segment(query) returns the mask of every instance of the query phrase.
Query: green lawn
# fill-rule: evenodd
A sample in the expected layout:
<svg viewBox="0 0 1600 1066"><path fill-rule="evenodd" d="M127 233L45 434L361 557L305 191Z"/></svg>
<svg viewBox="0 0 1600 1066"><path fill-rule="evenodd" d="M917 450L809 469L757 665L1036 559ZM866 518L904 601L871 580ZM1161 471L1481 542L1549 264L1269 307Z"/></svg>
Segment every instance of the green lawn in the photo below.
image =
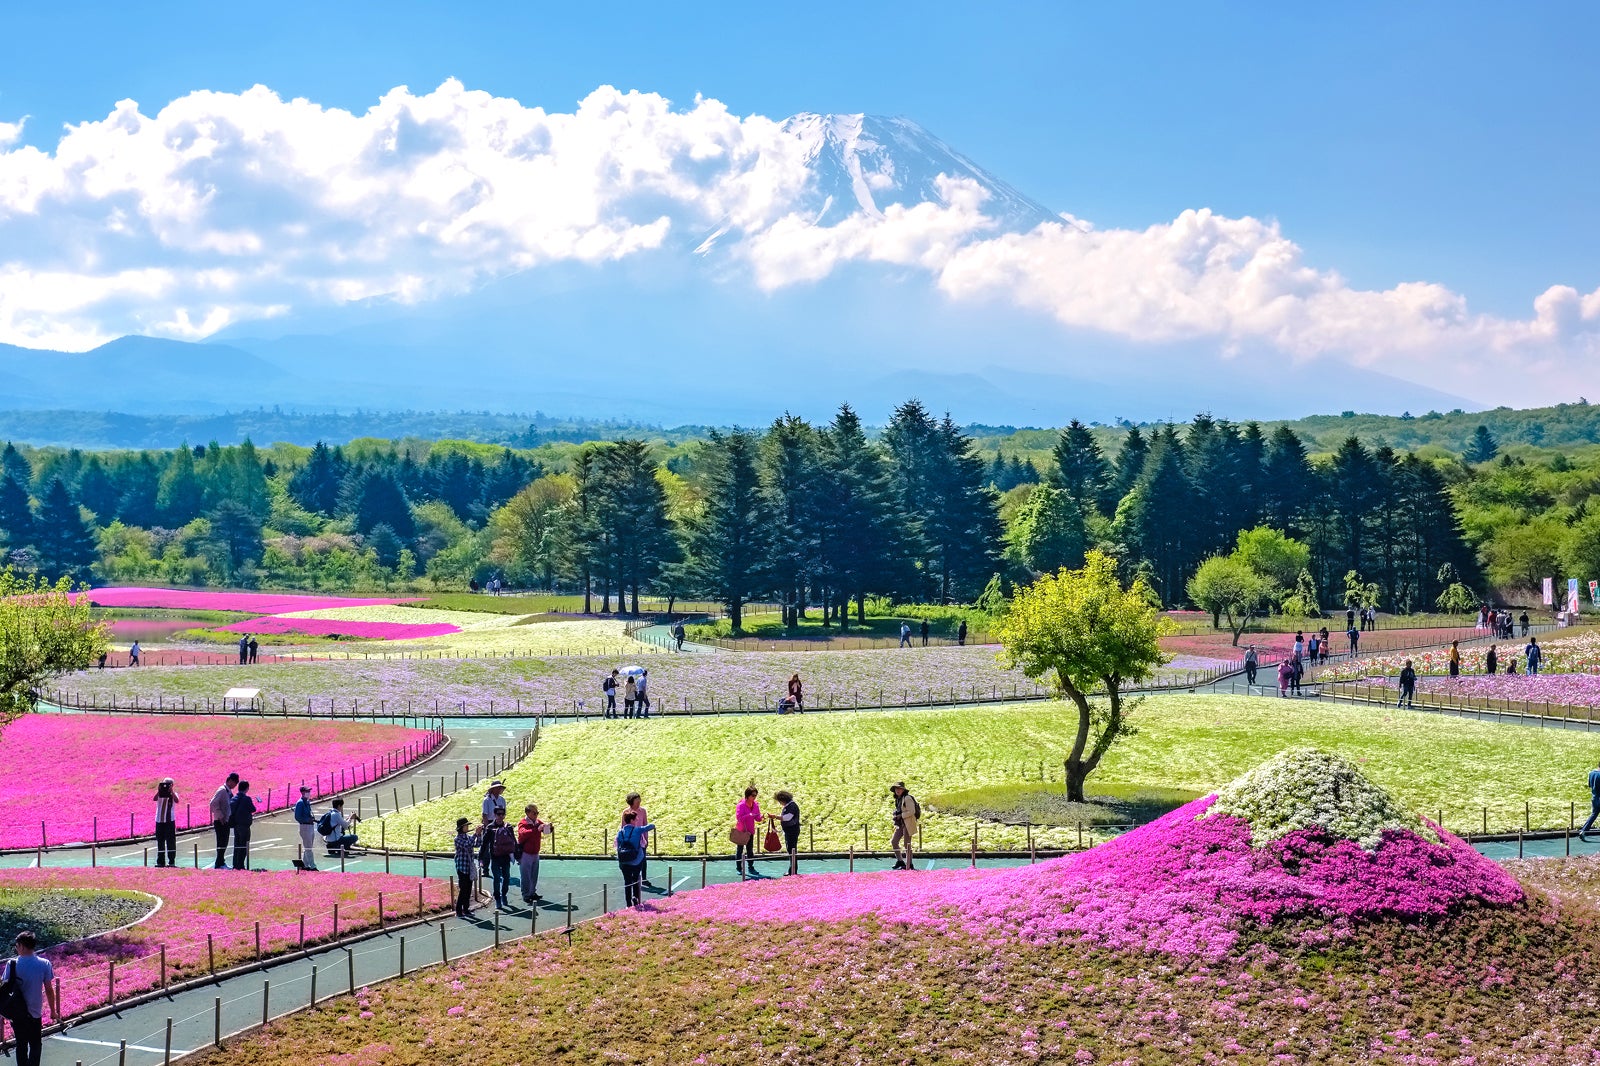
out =
<svg viewBox="0 0 1600 1066"><path fill-rule="evenodd" d="M709 834L713 850L726 851L733 807L747 783L760 787L764 810L775 788L794 791L822 849L861 845L864 822L873 848L884 847L890 827L887 785L903 778L919 797L1040 780L1061 781L1060 760L1076 722L1060 705L1030 704L971 709L601 722L547 728L532 756L509 772L507 798L515 813L531 800L558 824L559 850L593 852L611 837L627 791L640 790L665 845L681 851L684 833ZM1417 712L1260 698L1168 694L1146 699L1135 712L1139 732L1115 748L1090 782L1207 793L1287 746L1314 745L1346 755L1378 782L1430 817L1443 810L1447 827L1481 828L1482 807L1490 807L1490 828L1520 826L1524 800L1532 804L1534 826L1566 824L1570 802L1585 797L1584 776L1595 760L1596 740L1581 733L1460 720ZM480 792L437 801L389 818L388 840L411 842L420 821L425 845L446 848L457 815L478 815ZM926 845L959 849L971 842L973 820L942 813L928 801L922 828ZM983 846L1020 845L1025 829L989 823L980 830ZM1035 831L1040 842L1076 840L1076 828ZM377 840L377 821L362 824L364 838Z"/></svg>

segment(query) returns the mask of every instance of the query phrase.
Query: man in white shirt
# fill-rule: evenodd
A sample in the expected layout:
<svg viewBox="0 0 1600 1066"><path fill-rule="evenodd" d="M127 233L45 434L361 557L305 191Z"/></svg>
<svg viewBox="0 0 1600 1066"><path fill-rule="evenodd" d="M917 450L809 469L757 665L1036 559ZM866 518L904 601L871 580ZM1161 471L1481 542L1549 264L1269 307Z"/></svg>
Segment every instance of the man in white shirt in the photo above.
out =
<svg viewBox="0 0 1600 1066"><path fill-rule="evenodd" d="M347 819L343 811L344 799L333 799L330 809L323 818L329 831L323 834L328 852L348 851L350 847L358 843L358 837L349 831L359 820L359 818Z"/></svg>
<svg viewBox="0 0 1600 1066"><path fill-rule="evenodd" d="M53 1020L60 1021L60 1008L55 987L53 968L50 961L36 955L36 934L26 930L18 933L15 940L16 956L0 973L0 979L8 979L13 966L23 994L27 1017L14 1020L12 1026L18 1049L18 1066L39 1066L42 1053L42 1028L44 1005L48 1002Z"/></svg>
<svg viewBox="0 0 1600 1066"><path fill-rule="evenodd" d="M216 855L213 869L226 869L225 855L229 841L230 831L230 821L233 793L240 780L238 773L230 773L227 778L225 784L218 789L210 801L209 812L214 827L216 843Z"/></svg>
<svg viewBox="0 0 1600 1066"><path fill-rule="evenodd" d="M482 803L482 814L483 824L488 825L493 824L497 814L503 819L507 813L507 804L503 795L505 788L503 781L495 780L490 786Z"/></svg>

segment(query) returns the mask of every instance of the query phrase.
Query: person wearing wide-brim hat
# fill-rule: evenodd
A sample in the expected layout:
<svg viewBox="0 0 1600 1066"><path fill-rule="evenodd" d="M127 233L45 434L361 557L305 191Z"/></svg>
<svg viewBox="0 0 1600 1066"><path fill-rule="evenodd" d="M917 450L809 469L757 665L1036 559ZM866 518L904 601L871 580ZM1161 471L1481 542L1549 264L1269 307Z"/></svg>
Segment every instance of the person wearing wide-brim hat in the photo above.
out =
<svg viewBox="0 0 1600 1066"><path fill-rule="evenodd" d="M921 806L909 792L904 782L896 782L889 790L894 800L893 822L896 827L890 843L896 858L894 869L914 870L913 843L916 839Z"/></svg>
<svg viewBox="0 0 1600 1066"><path fill-rule="evenodd" d="M482 824L493 824L497 812L503 817L507 811L507 803L504 797L505 786L502 780L494 780L488 789L482 804Z"/></svg>

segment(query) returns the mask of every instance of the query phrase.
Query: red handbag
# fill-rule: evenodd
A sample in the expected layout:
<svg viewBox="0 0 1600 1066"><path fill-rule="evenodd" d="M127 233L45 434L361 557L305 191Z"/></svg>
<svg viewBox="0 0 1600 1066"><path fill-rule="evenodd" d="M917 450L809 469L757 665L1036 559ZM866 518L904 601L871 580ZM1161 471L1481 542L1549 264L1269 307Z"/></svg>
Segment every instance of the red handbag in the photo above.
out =
<svg viewBox="0 0 1600 1066"><path fill-rule="evenodd" d="M777 852L781 850L781 845L778 833L769 822L769 828L764 838L763 845L764 851L769 852Z"/></svg>

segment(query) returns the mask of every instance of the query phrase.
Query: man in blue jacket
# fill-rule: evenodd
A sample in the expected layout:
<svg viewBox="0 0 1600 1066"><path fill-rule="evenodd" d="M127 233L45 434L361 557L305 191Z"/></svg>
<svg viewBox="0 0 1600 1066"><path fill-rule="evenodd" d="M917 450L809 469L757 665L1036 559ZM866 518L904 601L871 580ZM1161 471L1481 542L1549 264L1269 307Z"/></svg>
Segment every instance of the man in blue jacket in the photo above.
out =
<svg viewBox="0 0 1600 1066"><path fill-rule="evenodd" d="M1591 814L1579 833L1580 840L1587 841L1587 835L1597 818L1600 818L1600 765L1589 771L1587 781L1591 794Z"/></svg>
<svg viewBox="0 0 1600 1066"><path fill-rule="evenodd" d="M316 870L315 853L316 820L313 814L310 799L311 788L303 784L300 788L300 797L293 809L294 817L300 837L303 863L308 870Z"/></svg>

